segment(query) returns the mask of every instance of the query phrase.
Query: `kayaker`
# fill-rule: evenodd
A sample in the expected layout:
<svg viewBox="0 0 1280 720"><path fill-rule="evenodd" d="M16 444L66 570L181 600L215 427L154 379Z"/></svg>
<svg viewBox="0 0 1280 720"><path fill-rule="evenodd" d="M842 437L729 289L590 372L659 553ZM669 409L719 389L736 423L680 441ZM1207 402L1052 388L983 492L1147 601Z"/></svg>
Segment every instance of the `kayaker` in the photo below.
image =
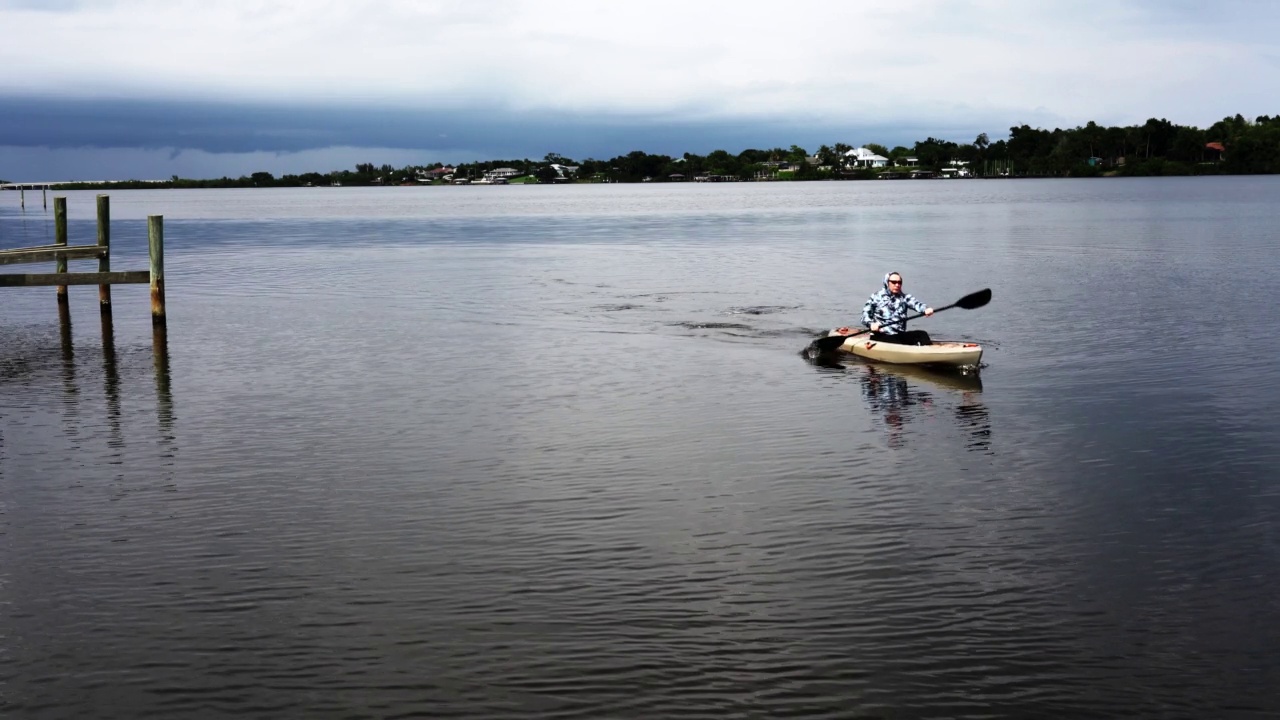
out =
<svg viewBox="0 0 1280 720"><path fill-rule="evenodd" d="M885 275L882 289L871 295L864 306L862 321L872 332L870 338L874 341L911 345L931 345L931 338L924 330L906 331L906 319L910 309L928 316L933 314L933 309L911 295L903 292L903 278L899 272L891 272Z"/></svg>

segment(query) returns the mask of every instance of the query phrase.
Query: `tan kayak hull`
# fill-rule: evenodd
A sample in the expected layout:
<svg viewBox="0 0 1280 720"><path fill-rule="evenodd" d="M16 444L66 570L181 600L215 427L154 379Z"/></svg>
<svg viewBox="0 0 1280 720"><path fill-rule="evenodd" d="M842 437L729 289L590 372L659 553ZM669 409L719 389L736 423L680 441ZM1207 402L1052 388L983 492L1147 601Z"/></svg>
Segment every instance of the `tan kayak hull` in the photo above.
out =
<svg viewBox="0 0 1280 720"><path fill-rule="evenodd" d="M870 340L866 334L850 337L840 346L839 350L870 360L894 364L917 365L973 366L979 365L983 350L979 344L956 341L935 341L929 346L902 345ZM832 331L831 335L839 334Z"/></svg>

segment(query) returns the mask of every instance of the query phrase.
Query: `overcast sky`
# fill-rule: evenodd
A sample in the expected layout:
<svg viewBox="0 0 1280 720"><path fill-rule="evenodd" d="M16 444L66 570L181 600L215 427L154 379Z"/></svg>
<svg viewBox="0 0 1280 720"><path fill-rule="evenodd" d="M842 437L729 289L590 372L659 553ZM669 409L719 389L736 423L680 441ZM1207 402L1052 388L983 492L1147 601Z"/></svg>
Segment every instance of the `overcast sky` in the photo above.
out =
<svg viewBox="0 0 1280 720"><path fill-rule="evenodd" d="M1152 116L1202 128L1237 112L1249 118L1280 113L1280 4L1262 0L1075 0L1060 2L1026 0L385 0L0 0L0 179L29 180L201 177L351 168L358 162L396 165L542 157L548 153L605 159L635 150L672 154L799 145L813 153L821 143L909 145L929 136L964 142L985 131L993 141L1007 137L1009 126L1062 127L1139 124Z"/></svg>

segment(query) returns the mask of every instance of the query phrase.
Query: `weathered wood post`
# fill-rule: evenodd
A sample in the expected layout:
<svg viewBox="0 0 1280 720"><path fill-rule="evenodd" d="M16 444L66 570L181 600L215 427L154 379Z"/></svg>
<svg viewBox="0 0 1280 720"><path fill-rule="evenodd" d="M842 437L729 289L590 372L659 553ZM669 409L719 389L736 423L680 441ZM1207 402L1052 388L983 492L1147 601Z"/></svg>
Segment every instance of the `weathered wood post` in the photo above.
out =
<svg viewBox="0 0 1280 720"><path fill-rule="evenodd" d="M68 242L66 197L55 197L55 245L66 246ZM68 269L66 255L55 258L55 273L67 273ZM67 285L58 285L56 290L58 303L62 305L68 302Z"/></svg>
<svg viewBox="0 0 1280 720"><path fill-rule="evenodd" d="M25 188L23 185L20 189L20 205L21 209L25 210Z"/></svg>
<svg viewBox="0 0 1280 720"><path fill-rule="evenodd" d="M166 324L166 315L163 270L163 216L157 215L150 215L148 219L149 252L150 264L150 291L153 326Z"/></svg>
<svg viewBox="0 0 1280 720"><path fill-rule="evenodd" d="M102 248L102 254L99 260L99 272L105 273L110 271L109 247L110 243L109 214L109 196L100 194L97 198L97 245ZM111 313L111 290L109 284L100 284L99 289L100 313Z"/></svg>
<svg viewBox="0 0 1280 720"><path fill-rule="evenodd" d="M169 364L163 270L163 215L148 216L148 226L153 334L153 357L155 366L159 417L162 431L166 433L171 432L173 415L170 387Z"/></svg>
<svg viewBox="0 0 1280 720"><path fill-rule="evenodd" d="M48 208L47 199L47 194L48 186L42 186L42 196L43 208L46 209ZM55 202L56 204L56 197Z"/></svg>

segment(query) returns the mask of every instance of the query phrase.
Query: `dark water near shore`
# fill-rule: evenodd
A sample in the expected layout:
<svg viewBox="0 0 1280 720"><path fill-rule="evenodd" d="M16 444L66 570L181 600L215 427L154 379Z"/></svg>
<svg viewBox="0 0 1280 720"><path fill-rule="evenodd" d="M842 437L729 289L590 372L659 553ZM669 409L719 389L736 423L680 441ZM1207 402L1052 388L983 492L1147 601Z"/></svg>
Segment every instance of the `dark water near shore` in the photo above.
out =
<svg viewBox="0 0 1280 720"><path fill-rule="evenodd" d="M0 715L17 718L278 717L1280 717L1280 343L1275 310L1280 182L1268 177L1191 179L112 192L114 269L146 268L145 215L165 215L169 332L152 337L146 286L116 286L113 325L101 326L93 287L71 287L70 323L60 323L52 288L0 289ZM937 307L990 286L989 307L943 313L912 326L987 346L980 379L858 364L813 365L798 354L814 334L849 323L889 269L903 272L909 290ZM0 248L52 243L52 212L0 192ZM72 244L93 243L93 193L68 193Z"/></svg>

